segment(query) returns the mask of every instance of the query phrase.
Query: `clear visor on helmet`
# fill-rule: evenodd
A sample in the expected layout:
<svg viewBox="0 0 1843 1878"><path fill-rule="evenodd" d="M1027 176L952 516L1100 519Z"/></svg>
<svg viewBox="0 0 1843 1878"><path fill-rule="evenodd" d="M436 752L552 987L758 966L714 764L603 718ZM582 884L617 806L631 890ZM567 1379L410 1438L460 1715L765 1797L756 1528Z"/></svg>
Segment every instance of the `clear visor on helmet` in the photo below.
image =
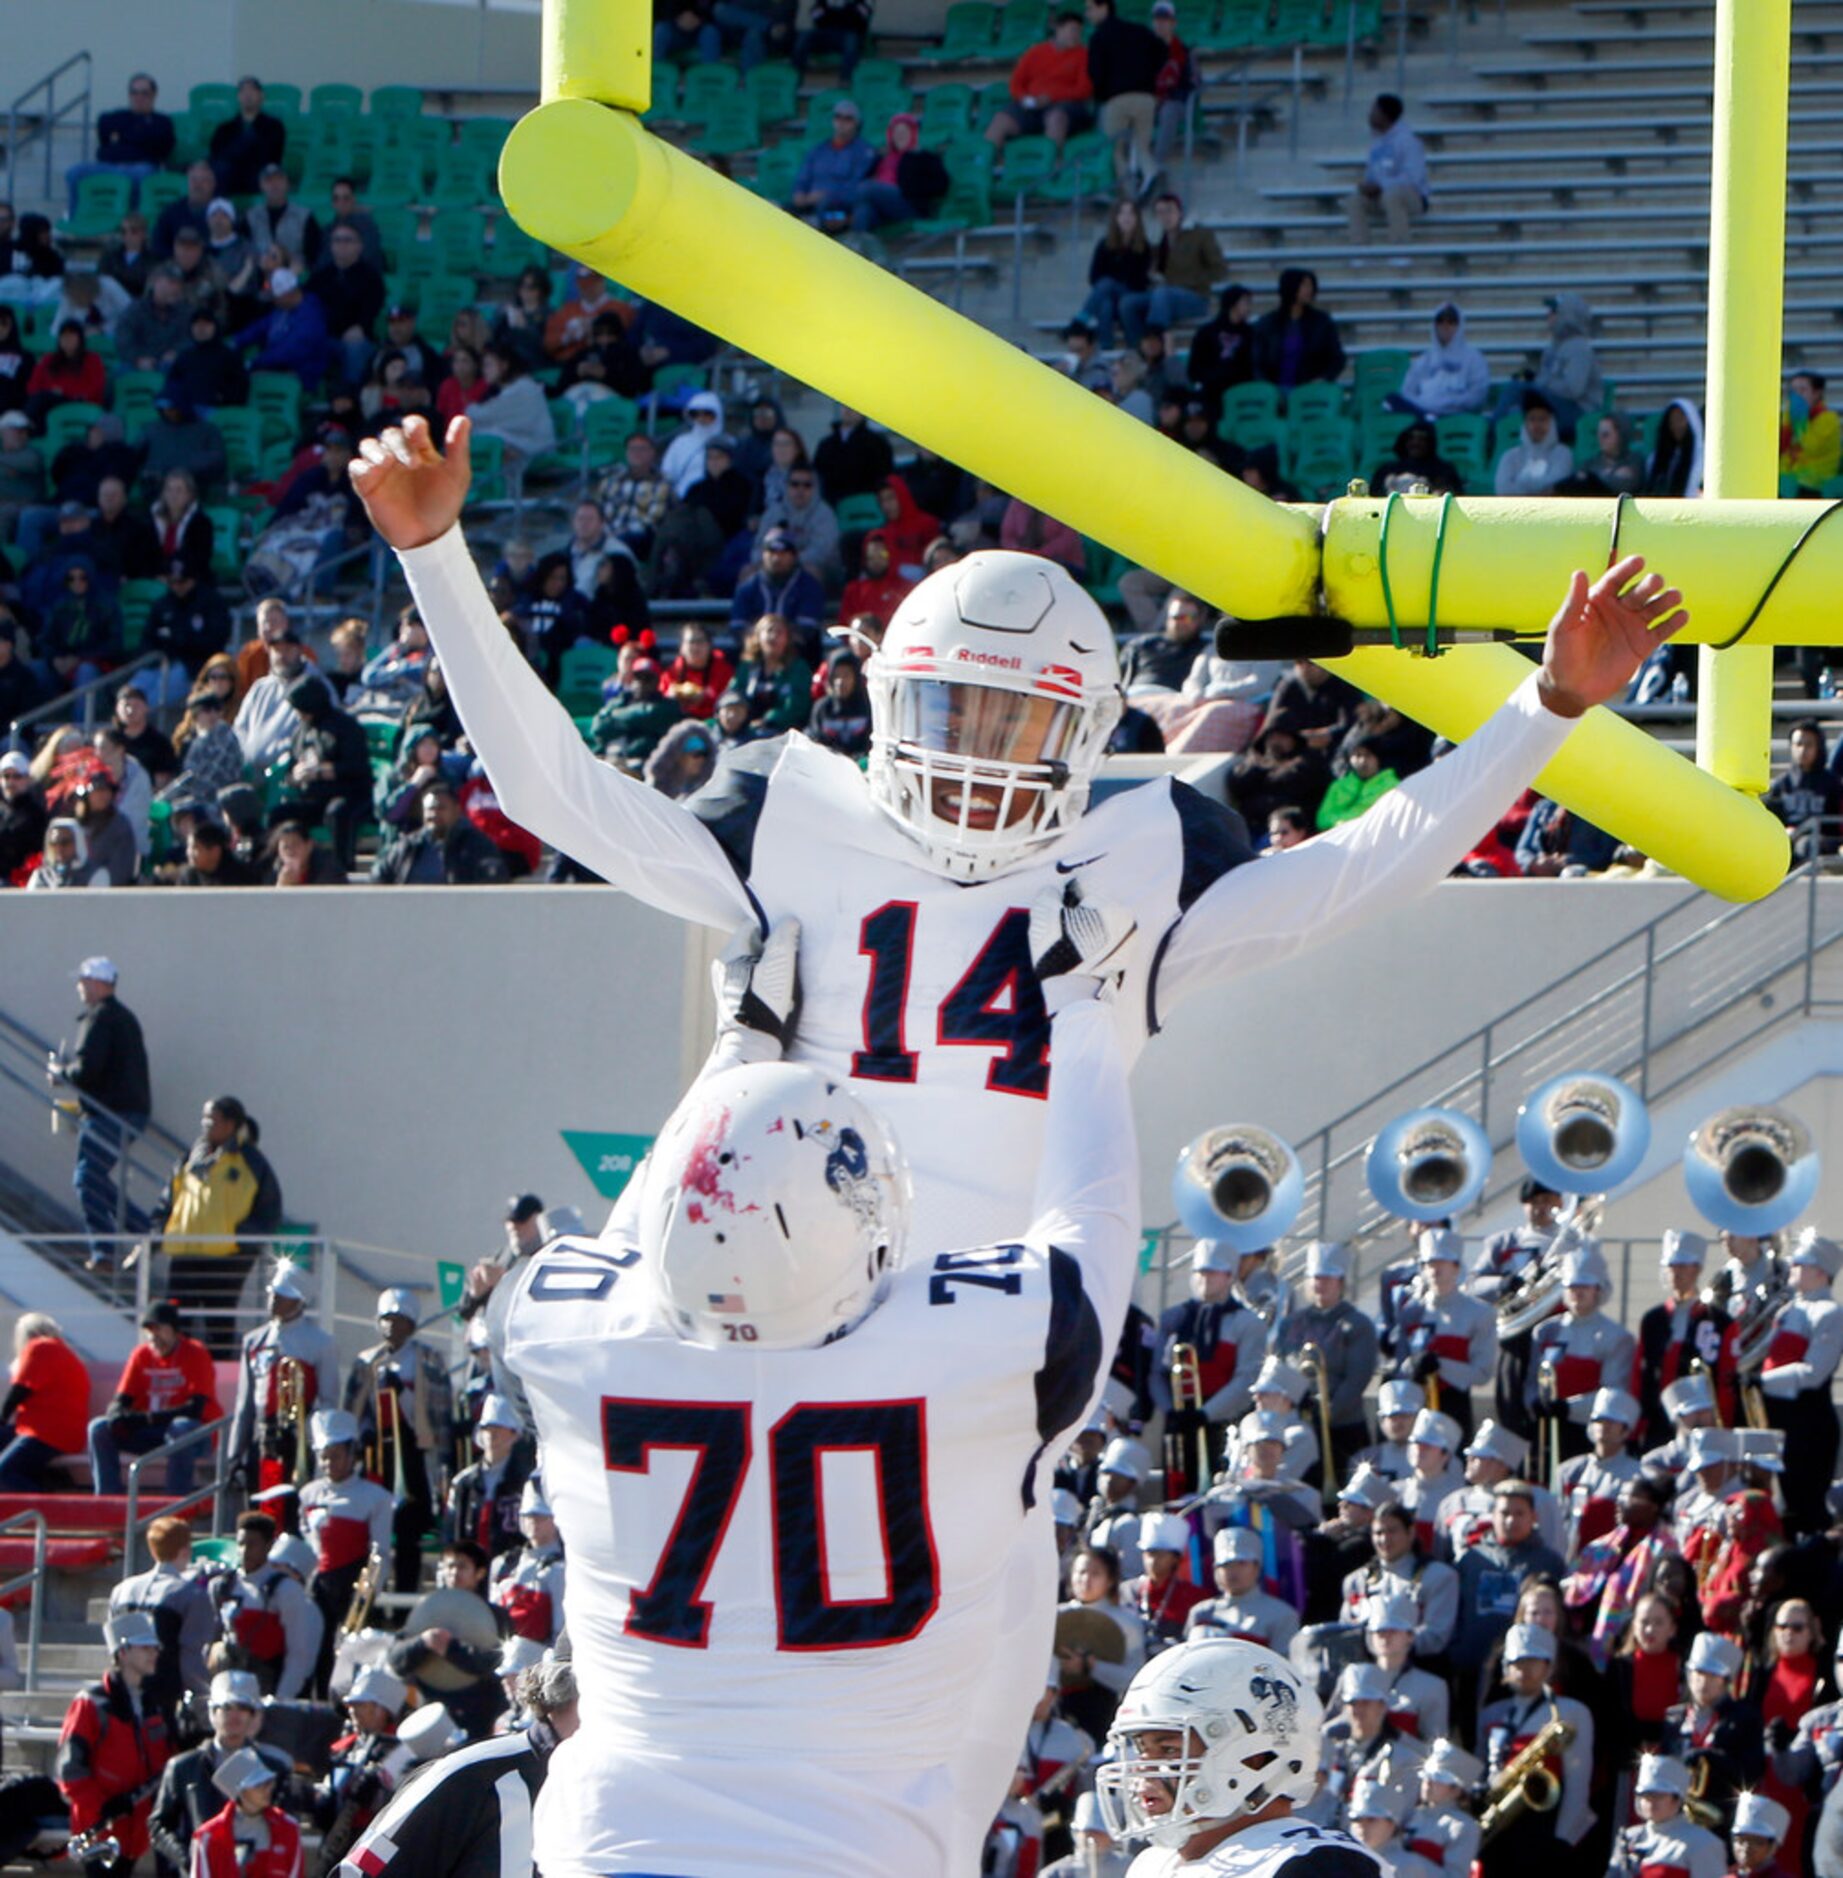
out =
<svg viewBox="0 0 1843 1878"><path fill-rule="evenodd" d="M994 765L1048 767L1065 763L1080 722L1078 706L1038 695L983 684L916 679L898 688L895 740L906 749L959 759L970 766Z"/></svg>

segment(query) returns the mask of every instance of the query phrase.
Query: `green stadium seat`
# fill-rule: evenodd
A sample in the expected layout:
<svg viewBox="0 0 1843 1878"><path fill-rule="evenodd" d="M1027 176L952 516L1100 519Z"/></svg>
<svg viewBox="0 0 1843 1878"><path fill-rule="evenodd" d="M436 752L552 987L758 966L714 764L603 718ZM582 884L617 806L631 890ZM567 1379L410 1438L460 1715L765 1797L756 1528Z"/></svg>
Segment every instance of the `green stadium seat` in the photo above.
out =
<svg viewBox="0 0 1843 1878"><path fill-rule="evenodd" d="M652 70L651 103L642 120L649 123L680 121L681 77L678 67L670 64L655 64Z"/></svg>
<svg viewBox="0 0 1843 1878"><path fill-rule="evenodd" d="M1228 389L1224 394L1221 417L1221 435L1228 436L1234 434L1234 427L1248 421L1265 421L1279 418L1279 395L1276 387L1260 380Z"/></svg>
<svg viewBox="0 0 1843 1878"><path fill-rule="evenodd" d="M350 172L362 189L369 183L383 141L379 120L361 117L347 121L347 140L350 156Z"/></svg>
<svg viewBox="0 0 1843 1878"><path fill-rule="evenodd" d="M1058 201L1080 200L1097 196L1111 197L1115 190L1112 142L1100 132L1090 131L1069 137L1064 146L1060 168L1042 187L1039 193ZM1009 145L1007 149L1007 174L1009 169Z"/></svg>
<svg viewBox="0 0 1843 1878"><path fill-rule="evenodd" d="M425 192L422 152L414 148L398 146L381 148L375 153L371 178L366 191L367 202L374 215L380 208L401 207L422 200Z"/></svg>
<svg viewBox="0 0 1843 1878"><path fill-rule="evenodd" d="M867 58L860 61L854 71L852 84L854 93L865 87L874 88L880 86L906 88L905 68L901 61L885 58Z"/></svg>
<svg viewBox="0 0 1843 1878"><path fill-rule="evenodd" d="M250 409L257 414L263 450L293 445L300 433L302 390L297 374L283 372L256 372L251 375Z"/></svg>
<svg viewBox="0 0 1843 1878"><path fill-rule="evenodd" d="M212 126L225 121L239 110L236 84L219 82L205 82L192 85L188 98L188 108L197 115L201 123Z"/></svg>
<svg viewBox="0 0 1843 1878"><path fill-rule="evenodd" d="M382 119L414 118L421 115L424 107L424 93L420 87L405 85L388 85L374 88L370 94L367 106L372 117Z"/></svg>
<svg viewBox="0 0 1843 1878"><path fill-rule="evenodd" d="M883 526L884 519L878 497L873 494L858 494L841 498L834 506L838 527L843 532L872 530Z"/></svg>
<svg viewBox="0 0 1843 1878"><path fill-rule="evenodd" d="M620 461L628 438L639 428L638 408L633 401L619 396L595 401L581 415L578 440L585 469L592 471L612 466Z"/></svg>
<svg viewBox="0 0 1843 1878"><path fill-rule="evenodd" d="M456 313L475 302L478 296L475 282L467 278L437 273L423 278L420 283L417 304L419 329L437 345L445 341Z"/></svg>
<svg viewBox="0 0 1843 1878"><path fill-rule="evenodd" d="M559 661L558 699L570 714L593 714L602 704L602 685L606 679L613 676L618 666L618 654L612 646L580 644L566 649Z"/></svg>
<svg viewBox="0 0 1843 1878"><path fill-rule="evenodd" d="M994 182L994 195L1006 199L1043 192L1055 175L1058 154L1055 144L1047 136L1020 136L1007 143L1002 154L1002 172Z"/></svg>
<svg viewBox="0 0 1843 1878"><path fill-rule="evenodd" d="M243 567L242 541L243 515L234 505L207 505L205 512L214 527L212 574L220 581L240 581Z"/></svg>
<svg viewBox="0 0 1843 1878"><path fill-rule="evenodd" d="M954 82L932 87L921 94L921 127L923 145L936 146L945 138L968 128L971 122L972 88L966 84Z"/></svg>
<svg viewBox="0 0 1843 1878"><path fill-rule="evenodd" d="M1489 487L1484 481L1489 462L1489 420L1481 414L1454 414L1439 419L1435 425L1438 453L1452 465L1469 489L1477 492ZM1399 420L1402 426L1413 420L1404 414Z"/></svg>
<svg viewBox="0 0 1843 1878"><path fill-rule="evenodd" d="M356 117L362 112L364 99L361 89L356 85L345 83L326 83L314 87L308 96L308 112L312 118Z"/></svg>
<svg viewBox="0 0 1843 1878"><path fill-rule="evenodd" d="M183 175L169 172L161 172L144 179L141 184L140 201L141 207L151 226L163 210L172 203L183 199L186 193L186 184Z"/></svg>
<svg viewBox="0 0 1843 1878"><path fill-rule="evenodd" d="M419 240L419 216L411 209L402 205L373 207L372 214L378 228L389 270L408 273L407 258L411 251L424 245Z"/></svg>
<svg viewBox="0 0 1843 1878"><path fill-rule="evenodd" d="M791 196L804 155L803 149L792 141L764 148L759 155L754 175L745 180L745 186L768 201L785 204Z"/></svg>
<svg viewBox="0 0 1843 1878"><path fill-rule="evenodd" d="M81 178L77 186L74 214L57 224L58 234L82 240L100 240L115 232L122 217L129 210L132 194L132 180L124 175L93 174Z"/></svg>
<svg viewBox="0 0 1843 1878"><path fill-rule="evenodd" d="M459 120L456 138L458 146L484 159L492 168L496 168L506 141L514 126L514 120L493 116L478 116Z"/></svg>
<svg viewBox="0 0 1843 1878"><path fill-rule="evenodd" d="M131 657L139 651L144 634L146 622L153 605L166 591L164 582L156 579L123 580L118 590L117 599L123 623L123 644L125 653Z"/></svg>
<svg viewBox="0 0 1843 1878"><path fill-rule="evenodd" d="M1319 498L1331 493L1340 493L1355 472L1356 456L1356 428L1350 420L1340 418L1289 423L1289 474L1310 497Z"/></svg>
<svg viewBox="0 0 1843 1878"><path fill-rule="evenodd" d="M1335 383L1313 382L1296 387L1287 395L1286 412L1290 424L1297 430L1299 426L1339 419L1345 413L1345 388Z"/></svg>
<svg viewBox="0 0 1843 1878"><path fill-rule="evenodd" d="M150 181L157 180L159 174L168 176L180 184L180 194L184 192L183 171L189 164L207 154L210 130L189 108L171 113L175 135L175 144L168 160L174 167L171 171L158 173L157 177L143 182L144 193ZM143 193L143 206L147 199Z"/></svg>
<svg viewBox="0 0 1843 1878"><path fill-rule="evenodd" d="M763 142L756 99L748 92L737 92L715 101L688 140L689 147L701 155L730 157L757 148Z"/></svg>
<svg viewBox="0 0 1843 1878"><path fill-rule="evenodd" d="M756 66L743 77L743 86L755 99L763 124L776 124L795 119L799 114L800 75L789 62L767 61Z"/></svg>
<svg viewBox="0 0 1843 1878"><path fill-rule="evenodd" d="M470 452L473 470L471 497L478 500L506 500L507 485L504 444L501 438L474 433L471 443Z"/></svg>
<svg viewBox="0 0 1843 1878"><path fill-rule="evenodd" d="M69 443L81 441L90 424L105 414L101 406L90 402L71 401L52 407L44 418L43 454L48 464Z"/></svg>
<svg viewBox="0 0 1843 1878"><path fill-rule="evenodd" d="M1048 8L1039 0L1009 0L998 14L994 51L995 56L1012 62L1028 48L1046 38L1049 32Z"/></svg>
<svg viewBox="0 0 1843 1878"><path fill-rule="evenodd" d="M944 63L959 62L992 56L998 10L987 0L955 0L946 10L942 43L928 55L931 60Z"/></svg>
<svg viewBox="0 0 1843 1878"><path fill-rule="evenodd" d="M458 144L443 153L428 200L438 208L471 208L491 202L495 197L494 178L497 163L481 151Z"/></svg>
<svg viewBox="0 0 1843 1878"><path fill-rule="evenodd" d="M1282 465L1287 460L1289 449L1289 430L1284 418L1260 418L1251 416L1231 427L1225 417L1218 434L1250 453L1269 445L1274 447Z"/></svg>
<svg viewBox="0 0 1843 1878"><path fill-rule="evenodd" d="M656 396L664 398L681 389L693 391L707 389L710 381L709 367L690 364L677 364L660 367L654 374L653 389Z"/></svg>
<svg viewBox="0 0 1843 1878"><path fill-rule="evenodd" d="M1379 349L1357 355L1353 364L1354 383L1359 407L1365 409L1399 389L1412 359L1412 353L1401 349Z"/></svg>
<svg viewBox="0 0 1843 1878"><path fill-rule="evenodd" d="M122 421L127 441L138 442L156 417L155 405L164 375L157 371L128 371L116 374L112 382L113 412Z"/></svg>
<svg viewBox="0 0 1843 1878"><path fill-rule="evenodd" d="M303 95L299 86L293 83L264 81L264 110L286 121L298 118L303 110Z"/></svg>
<svg viewBox="0 0 1843 1878"><path fill-rule="evenodd" d="M252 407L218 407L211 411L208 420L224 439L228 472L233 484L240 484L253 478L258 472L263 454L260 413Z"/></svg>
<svg viewBox="0 0 1843 1878"><path fill-rule="evenodd" d="M854 80L852 94L861 111L865 137L875 145L881 145L889 120L897 114L913 112L914 94L908 86L882 84L868 87Z"/></svg>
<svg viewBox="0 0 1843 1878"><path fill-rule="evenodd" d="M545 244L522 229L503 209L495 220L492 243L485 257L485 272L495 280L513 280L529 266L548 272L551 262L550 250Z"/></svg>
<svg viewBox="0 0 1843 1878"><path fill-rule="evenodd" d="M474 209L450 208L435 216L431 229L431 244L436 260L435 272L465 278L470 282L487 271L484 218Z"/></svg>

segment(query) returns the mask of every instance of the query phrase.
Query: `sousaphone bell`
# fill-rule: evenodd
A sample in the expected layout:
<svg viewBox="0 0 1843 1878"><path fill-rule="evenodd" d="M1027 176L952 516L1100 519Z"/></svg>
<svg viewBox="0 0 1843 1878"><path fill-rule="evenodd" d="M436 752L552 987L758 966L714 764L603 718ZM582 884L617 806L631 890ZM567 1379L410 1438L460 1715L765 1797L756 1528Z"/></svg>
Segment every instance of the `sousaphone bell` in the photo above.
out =
<svg viewBox="0 0 1843 1878"><path fill-rule="evenodd" d="M1303 1176L1295 1154L1285 1140L1255 1124L1231 1124L1205 1131L1181 1151L1173 1177L1173 1201L1181 1223L1198 1239L1220 1242L1239 1255L1263 1251L1285 1235L1295 1222L1305 1200Z"/></svg>
<svg viewBox="0 0 1843 1878"><path fill-rule="evenodd" d="M1761 1105L1737 1105L1719 1111L1691 1132L1682 1160L1684 1182L1697 1211L1718 1229L1746 1237L1764 1237L1789 1225L1811 1204L1821 1173L1821 1157L1807 1128L1784 1111Z"/></svg>
<svg viewBox="0 0 1843 1878"><path fill-rule="evenodd" d="M1457 1110L1428 1106L1399 1117L1379 1131L1366 1155L1365 1174L1371 1196L1391 1216L1427 1224L1463 1214L1478 1198L1489 1176L1492 1153L1481 1125Z"/></svg>

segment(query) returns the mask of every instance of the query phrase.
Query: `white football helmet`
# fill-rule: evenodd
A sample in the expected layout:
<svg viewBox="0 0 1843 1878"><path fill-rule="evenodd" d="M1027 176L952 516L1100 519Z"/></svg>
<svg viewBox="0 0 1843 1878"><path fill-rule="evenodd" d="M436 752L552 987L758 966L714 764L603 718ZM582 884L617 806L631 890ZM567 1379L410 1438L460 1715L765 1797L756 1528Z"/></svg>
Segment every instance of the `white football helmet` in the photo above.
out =
<svg viewBox="0 0 1843 1878"><path fill-rule="evenodd" d="M881 1117L840 1082L808 1066L777 1062L728 1070L708 1079L681 1108L649 1157L639 1230L642 1251L655 1272L671 1322L684 1338L709 1348L735 1344L766 1350L815 1347L852 1328L882 1301L903 1253L911 1196L907 1167L896 1141Z"/></svg>
<svg viewBox="0 0 1843 1878"><path fill-rule="evenodd" d="M1165 1650L1136 1674L1116 1713L1108 1738L1113 1760L1098 1771L1097 1788L1109 1832L1118 1839L1144 1839L1162 1847L1177 1847L1209 1825L1259 1811L1278 1798L1305 1803L1315 1790L1323 1712L1318 1697L1285 1658L1259 1645L1233 1638L1204 1638ZM1154 1758L1139 1750L1139 1737L1147 1732L1172 1732L1184 1737L1181 1754ZM1169 1806L1147 1808L1148 1787L1169 1795Z"/></svg>
<svg viewBox="0 0 1843 1878"><path fill-rule="evenodd" d="M874 730L868 774L872 798L922 846L932 864L955 880L974 881L1001 875L1078 820L1124 704L1112 629L1100 609L1062 565L1035 555L981 550L928 576L903 600L865 673Z"/></svg>

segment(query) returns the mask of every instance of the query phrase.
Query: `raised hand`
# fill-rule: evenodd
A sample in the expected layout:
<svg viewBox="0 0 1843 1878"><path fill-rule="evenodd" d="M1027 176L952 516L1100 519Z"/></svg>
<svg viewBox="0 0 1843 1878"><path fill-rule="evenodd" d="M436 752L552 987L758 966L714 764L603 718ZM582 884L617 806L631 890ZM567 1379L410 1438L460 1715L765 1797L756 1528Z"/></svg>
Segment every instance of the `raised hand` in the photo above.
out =
<svg viewBox="0 0 1843 1878"><path fill-rule="evenodd" d="M1689 622L1680 591L1666 586L1662 575L1644 573L1644 557L1630 554L1590 583L1584 571L1574 572L1567 595L1549 626L1539 682L1544 704L1559 715L1576 718L1593 706L1621 697L1645 658Z"/></svg>
<svg viewBox="0 0 1843 1878"><path fill-rule="evenodd" d="M446 455L438 451L426 419L414 413L374 438L365 438L350 466L351 480L380 536L395 550L424 546L446 533L460 517L471 481L470 420L456 415L446 432Z"/></svg>
<svg viewBox="0 0 1843 1878"><path fill-rule="evenodd" d="M1028 945L1052 1015L1065 1004L1084 998L1110 998L1118 987L1130 958L1130 944L1137 929L1130 913L1101 902L1084 900L1078 880L1070 879L1046 886L1032 903Z"/></svg>

